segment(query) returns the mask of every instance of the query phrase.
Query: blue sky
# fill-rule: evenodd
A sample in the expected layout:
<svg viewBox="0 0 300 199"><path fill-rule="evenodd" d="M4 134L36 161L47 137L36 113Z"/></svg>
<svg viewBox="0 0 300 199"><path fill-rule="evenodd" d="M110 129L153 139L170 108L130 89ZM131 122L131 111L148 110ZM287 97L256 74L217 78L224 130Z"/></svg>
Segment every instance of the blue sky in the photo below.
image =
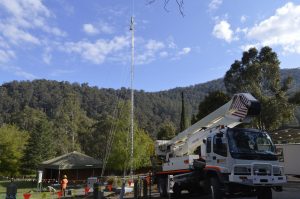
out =
<svg viewBox="0 0 300 199"><path fill-rule="evenodd" d="M135 17L135 71L134 88L149 91L156 91L192 85L222 77L236 59L240 59L243 51L253 46L260 48L265 45L271 46L278 54L281 64L281 68L300 68L300 1L266 0L239 1L229 0L184 0L184 17L181 16L175 0L170 0L165 11L164 6L164 0L156 0L153 4L148 4L149 0L0 0L0 83L8 82L14 80L22 80L45 79L83 83L102 88L117 88L130 86L130 70L131 40L129 28L131 15Z"/></svg>

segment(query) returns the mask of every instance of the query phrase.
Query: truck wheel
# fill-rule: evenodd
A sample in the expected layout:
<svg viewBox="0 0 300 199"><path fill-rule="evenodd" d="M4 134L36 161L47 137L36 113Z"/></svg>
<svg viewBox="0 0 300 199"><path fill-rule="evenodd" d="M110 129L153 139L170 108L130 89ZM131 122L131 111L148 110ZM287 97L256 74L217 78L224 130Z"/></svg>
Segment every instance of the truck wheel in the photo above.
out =
<svg viewBox="0 0 300 199"><path fill-rule="evenodd" d="M223 198L220 184L219 180L216 177L212 177L210 180L210 187L211 199L221 199Z"/></svg>
<svg viewBox="0 0 300 199"><path fill-rule="evenodd" d="M160 197L166 197L168 196L167 191L167 179L165 178L159 178L158 181L158 188L160 195Z"/></svg>
<svg viewBox="0 0 300 199"><path fill-rule="evenodd" d="M262 188L258 188L257 193L257 199L272 199L272 189L269 187L260 187Z"/></svg>
<svg viewBox="0 0 300 199"><path fill-rule="evenodd" d="M173 191L175 199L176 198L180 198L181 194L181 188L180 187L176 182L173 187Z"/></svg>

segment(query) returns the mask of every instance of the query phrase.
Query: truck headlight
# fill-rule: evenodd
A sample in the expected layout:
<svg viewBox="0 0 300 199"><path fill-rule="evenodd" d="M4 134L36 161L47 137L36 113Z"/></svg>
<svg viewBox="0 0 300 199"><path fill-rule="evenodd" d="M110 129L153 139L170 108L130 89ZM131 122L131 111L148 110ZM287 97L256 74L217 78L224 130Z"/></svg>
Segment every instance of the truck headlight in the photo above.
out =
<svg viewBox="0 0 300 199"><path fill-rule="evenodd" d="M242 165L244 166L235 166L234 170L234 174L237 175L251 175L251 168L250 166L246 166Z"/></svg>
<svg viewBox="0 0 300 199"><path fill-rule="evenodd" d="M284 175L284 168L282 167L274 166L273 169L273 175L276 176L280 176Z"/></svg>

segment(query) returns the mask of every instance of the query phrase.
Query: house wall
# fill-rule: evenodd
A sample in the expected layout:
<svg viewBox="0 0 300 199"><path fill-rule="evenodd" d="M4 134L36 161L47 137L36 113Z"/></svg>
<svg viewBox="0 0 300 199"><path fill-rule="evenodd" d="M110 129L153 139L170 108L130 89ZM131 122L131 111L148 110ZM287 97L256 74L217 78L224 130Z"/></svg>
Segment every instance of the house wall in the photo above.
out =
<svg viewBox="0 0 300 199"><path fill-rule="evenodd" d="M90 168L86 169L76 169L60 170L60 171L56 169L44 169L43 178L44 179L54 179L60 181L63 175L67 175L68 179L70 183L76 183L82 181L86 181L88 177L96 177L101 175L101 169L99 168ZM57 179L60 178L59 180Z"/></svg>

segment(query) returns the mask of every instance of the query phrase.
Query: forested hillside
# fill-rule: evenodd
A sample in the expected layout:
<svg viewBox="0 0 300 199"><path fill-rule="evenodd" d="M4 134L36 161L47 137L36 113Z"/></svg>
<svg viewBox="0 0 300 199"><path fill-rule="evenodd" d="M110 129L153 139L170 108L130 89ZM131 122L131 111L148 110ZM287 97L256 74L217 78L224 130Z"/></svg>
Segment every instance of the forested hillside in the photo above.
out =
<svg viewBox="0 0 300 199"><path fill-rule="evenodd" d="M82 110L86 112L87 117L96 120L104 116L111 115L118 101L128 100L130 96L129 90L125 88L118 89L118 90L93 87L89 87L88 84L82 84L65 82L61 82L45 80L36 80L32 81L23 81L19 82L15 81L3 84L0 88L1 101L0 104L0 123L15 123L14 119L14 115L20 113L26 106L44 111L49 119L54 119L57 112L66 98L72 97L78 99ZM184 92L188 117L197 112L197 108L199 104L208 93L217 90L225 91L225 87L222 79L218 79L209 82L192 86L176 88L170 90L157 92L153 92L135 91L135 116L138 123L141 128L146 130L154 138L159 128L163 122L168 120L174 123L178 129L180 119L181 107L181 92ZM290 95L300 90L300 68L296 69L285 69L281 70L282 78L289 76L293 77L293 82L289 92Z"/></svg>
<svg viewBox="0 0 300 199"><path fill-rule="evenodd" d="M0 157L0 175L16 175L20 173L34 173L39 163L50 158L75 150L80 151L104 161L110 137L114 137L111 153L108 162L110 169L122 170L124 162L128 162L128 157L123 154L129 154L127 139L129 128L129 102L130 90L123 88L117 90L111 89L101 89L83 84L42 80L32 81L15 81L3 84L0 88L1 99L0 104L0 147L5 150ZM134 168L140 168L150 166L150 157L154 150L153 141L158 133L164 135L164 130L171 129L171 133L175 134L179 128L181 112L181 93L184 92L185 97L186 117L197 113L199 104L209 92L218 90L225 91L223 79L218 79L209 82L188 87L174 89L158 92L135 91L135 130L134 151L139 151L134 156ZM297 95L293 94L300 89L300 69L281 70L282 77L292 76L294 81L289 91L291 103L299 104ZM110 135L114 132L114 136Z"/></svg>

